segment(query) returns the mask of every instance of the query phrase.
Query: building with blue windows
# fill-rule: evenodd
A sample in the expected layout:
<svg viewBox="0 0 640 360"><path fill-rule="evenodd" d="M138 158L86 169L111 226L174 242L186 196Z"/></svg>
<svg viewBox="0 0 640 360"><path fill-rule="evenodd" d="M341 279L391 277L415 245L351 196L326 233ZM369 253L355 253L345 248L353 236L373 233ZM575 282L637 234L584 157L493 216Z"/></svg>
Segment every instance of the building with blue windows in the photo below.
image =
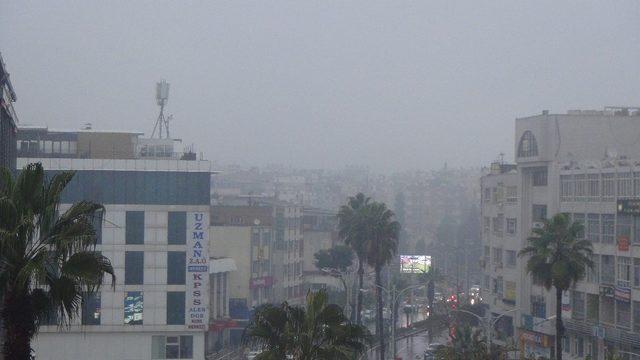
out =
<svg viewBox="0 0 640 360"><path fill-rule="evenodd" d="M98 295L85 299L80 316L70 328L59 328L55 322L42 327L33 345L37 359L204 359L205 333L209 328L209 235L211 162L196 159L195 153L175 153L172 139L145 139L138 133L108 131L103 133L89 128L78 131L53 131L46 128L20 128L17 141L18 169L29 163L41 162L49 176L61 171L74 170L76 174L62 196L63 208L81 199L102 203L106 210L96 228L100 239L96 249L111 260L118 278L114 288L108 278Z"/></svg>

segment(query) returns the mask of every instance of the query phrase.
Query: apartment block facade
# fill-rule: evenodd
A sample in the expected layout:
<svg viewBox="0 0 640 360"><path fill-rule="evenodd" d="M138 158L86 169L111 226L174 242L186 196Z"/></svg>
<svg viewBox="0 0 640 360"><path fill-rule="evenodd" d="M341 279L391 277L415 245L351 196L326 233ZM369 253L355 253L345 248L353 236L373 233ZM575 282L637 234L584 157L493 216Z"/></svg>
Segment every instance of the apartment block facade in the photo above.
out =
<svg viewBox="0 0 640 360"><path fill-rule="evenodd" d="M165 156L141 157L134 146L139 139L137 134L109 132L104 138L99 131L90 135L105 144L113 137L130 140L130 152L122 156L118 152L116 157L82 155L77 152L78 144L72 145L78 134L74 132L56 132L50 135L46 129L20 129L18 169L29 163L41 162L48 177L62 171L71 170L77 172L62 196L62 212L76 201L87 200L102 203L106 210L95 224L98 235L97 250L111 260L116 276L115 286L107 279L100 292L84 299L80 317L68 328L60 328L54 317L48 326L43 326L33 344L38 359L204 359L205 333L209 327L209 281L208 261L211 167L209 161L185 161L168 152Z"/></svg>
<svg viewBox="0 0 640 360"><path fill-rule="evenodd" d="M602 111L570 111L566 114L544 114L516 119L516 168L509 174L486 174L482 179L483 209L483 228L485 290L493 317L512 318L515 331L510 341L515 342L524 353L553 358L555 341L563 341L564 357L580 359L590 356L595 359L603 359L606 350L615 349L627 359L640 359L640 240L636 240L636 219L640 213L633 210L640 195L640 112L635 108L606 108ZM520 273L516 287L515 304L510 307L512 290L506 291L507 281L514 281L511 269L491 265L504 263L505 251L518 250L525 247L532 228L541 227L541 220L558 213L568 213L572 220L582 222L586 228L582 236L593 243L595 268L572 289L564 294L562 306L566 332L564 339L555 339L554 318L556 304L553 294L532 283L524 268L526 259L515 258L516 268ZM494 191L498 192L517 185L517 202L515 214L510 210L505 198L500 202L486 197ZM497 234L511 215L516 222L520 232L505 242Z"/></svg>

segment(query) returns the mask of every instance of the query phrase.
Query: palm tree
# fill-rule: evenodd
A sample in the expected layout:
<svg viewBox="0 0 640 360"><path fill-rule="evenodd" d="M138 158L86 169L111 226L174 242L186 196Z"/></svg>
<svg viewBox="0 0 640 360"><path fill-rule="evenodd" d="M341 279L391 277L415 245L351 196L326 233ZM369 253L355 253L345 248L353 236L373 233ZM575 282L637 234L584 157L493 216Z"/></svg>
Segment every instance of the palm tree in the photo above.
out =
<svg viewBox="0 0 640 360"><path fill-rule="evenodd" d="M469 326L463 326L461 327L456 327L454 333L451 338L451 344L443 349L437 354L439 359L454 360L488 360L492 358L490 355L485 338L481 334L481 329L473 329Z"/></svg>
<svg viewBox="0 0 640 360"><path fill-rule="evenodd" d="M344 241L355 253L358 259L358 287L356 303L355 320L358 325L362 325L361 318L363 295L361 289L363 289L364 267L366 260L366 250L364 246L367 234L367 230L364 215L364 211L370 204L370 198L365 196L363 193L359 193L355 196L349 197L347 205L343 205L340 209L338 214L339 226L339 235Z"/></svg>
<svg viewBox="0 0 640 360"><path fill-rule="evenodd" d="M308 292L306 300L306 308L290 306L286 301L279 306L268 304L256 309L252 322L248 327L245 334L245 340L252 345L261 347L262 351L256 359L261 360L278 360L288 358L295 360L347 360L365 351L370 336L368 331L365 327L353 324L345 317L339 305L329 304L326 291L321 290L315 293Z"/></svg>
<svg viewBox="0 0 640 360"><path fill-rule="evenodd" d="M84 201L74 204L61 215L59 209L60 195L75 174L71 172L62 172L48 180L40 163L27 165L15 180L7 169L0 170L0 246L0 291L2 303L1 314L6 334L3 346L3 352L6 359L26 360L31 358L31 340L45 321L52 319L58 320L60 325L68 325L76 318L83 301L83 294L91 294L99 290L105 274L111 274L112 285L116 283L114 272L109 260L95 251L96 233L93 224L95 217L104 210L102 205Z"/></svg>
<svg viewBox="0 0 640 360"><path fill-rule="evenodd" d="M591 259L592 251L592 246L590 242L584 239L580 240L579 235L584 227L579 223L570 221L566 214L557 214L550 219L543 221L543 226L532 230L533 236L528 239L528 245L518 253L520 257L528 257L526 266L527 272L531 274L535 283L542 285L548 290L555 286L556 293L556 358L562 360L562 338L564 334L564 328L562 318L562 292L567 290L574 284L584 278L587 268L593 268L593 263Z"/></svg>
<svg viewBox="0 0 640 360"><path fill-rule="evenodd" d="M367 264L373 268L375 272L375 277L377 305L377 314L376 318L377 326L376 334L380 343L380 359L384 360L385 352L384 324L383 317L383 305L382 282L381 275L383 267L389 263L395 254L398 246L398 236L400 228L400 224L394 220L394 215L393 211L389 210L384 203L374 202L364 209L367 234L365 242L366 258Z"/></svg>

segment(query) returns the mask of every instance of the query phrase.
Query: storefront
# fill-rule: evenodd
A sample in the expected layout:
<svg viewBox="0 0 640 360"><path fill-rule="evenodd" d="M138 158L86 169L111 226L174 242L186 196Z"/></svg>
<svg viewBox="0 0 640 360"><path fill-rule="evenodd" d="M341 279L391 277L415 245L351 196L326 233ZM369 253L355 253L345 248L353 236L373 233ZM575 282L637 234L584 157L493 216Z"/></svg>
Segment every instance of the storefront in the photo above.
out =
<svg viewBox="0 0 640 360"><path fill-rule="evenodd" d="M554 336L551 336L533 331L527 330L521 330L520 339L519 337L520 343L521 355L525 357L535 356L535 358L542 357L549 359L553 357L555 344L554 340Z"/></svg>

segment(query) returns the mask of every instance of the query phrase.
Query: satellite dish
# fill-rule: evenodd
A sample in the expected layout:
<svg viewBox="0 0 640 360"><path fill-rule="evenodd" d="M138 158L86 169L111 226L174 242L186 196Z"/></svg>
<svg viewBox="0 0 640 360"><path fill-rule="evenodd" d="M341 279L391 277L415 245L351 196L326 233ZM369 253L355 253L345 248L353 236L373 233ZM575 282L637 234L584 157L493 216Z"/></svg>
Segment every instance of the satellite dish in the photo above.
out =
<svg viewBox="0 0 640 360"><path fill-rule="evenodd" d="M260 226L260 222L261 223L259 219L255 219L254 221L254 225L258 226L259 224Z"/></svg>

